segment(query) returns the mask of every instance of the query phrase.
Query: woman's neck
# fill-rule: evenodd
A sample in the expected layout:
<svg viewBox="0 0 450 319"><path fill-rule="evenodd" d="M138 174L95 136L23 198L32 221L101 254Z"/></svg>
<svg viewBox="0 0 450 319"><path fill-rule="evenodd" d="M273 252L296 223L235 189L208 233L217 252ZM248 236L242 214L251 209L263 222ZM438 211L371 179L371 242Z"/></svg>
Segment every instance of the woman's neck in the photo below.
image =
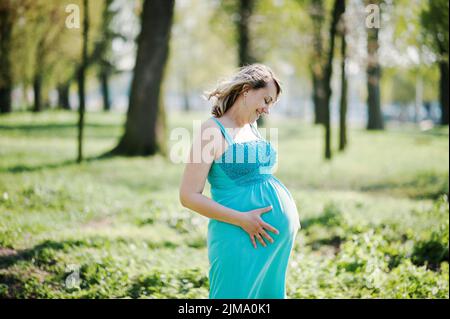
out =
<svg viewBox="0 0 450 319"><path fill-rule="evenodd" d="M236 105L232 107L221 117L225 117L230 123L232 125L235 127L239 128L243 128L249 122L244 119L242 119L242 116L239 111L240 111L237 106L238 105Z"/></svg>

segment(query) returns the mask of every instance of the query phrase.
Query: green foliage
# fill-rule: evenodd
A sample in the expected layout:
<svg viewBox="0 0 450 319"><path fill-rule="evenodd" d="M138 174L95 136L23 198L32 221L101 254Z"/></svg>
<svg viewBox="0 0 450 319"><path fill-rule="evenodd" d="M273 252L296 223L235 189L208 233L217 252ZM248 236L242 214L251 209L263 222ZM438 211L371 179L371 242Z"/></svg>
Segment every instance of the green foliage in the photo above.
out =
<svg viewBox="0 0 450 319"><path fill-rule="evenodd" d="M121 296L124 292L128 285L128 275L124 268L120 267L117 263L117 260L109 256L101 258L99 261L85 263L80 268L80 289L88 291L83 297L88 298L107 298L112 295Z"/></svg>
<svg viewBox="0 0 450 319"><path fill-rule="evenodd" d="M386 280L384 287L387 299L388 298L449 298L449 288L448 284L449 280L449 273L448 262L441 265L441 271L437 274L431 271L427 271L425 267L419 267L415 266L407 259L398 267L392 271L391 275Z"/></svg>
<svg viewBox="0 0 450 319"><path fill-rule="evenodd" d="M424 234L416 240L412 255L412 262L417 265L425 265L432 269L438 268L442 262L449 262L449 205L447 196L442 196L436 203L433 209L429 213L429 218L435 218L442 221L438 228Z"/></svg>
<svg viewBox="0 0 450 319"><path fill-rule="evenodd" d="M425 42L434 52L438 54L440 58L448 61L449 47L449 2L445 0L428 0L428 8L422 11L421 19Z"/></svg>
<svg viewBox="0 0 450 319"><path fill-rule="evenodd" d="M401 106L407 106L415 103L417 81L422 81L423 87L423 101L433 101L437 99L439 90L436 84L439 80L438 69L426 65L420 65L413 68L387 67L383 69L382 87L383 93L382 98L384 103L395 103Z"/></svg>
<svg viewBox="0 0 450 319"><path fill-rule="evenodd" d="M130 289L129 293L132 298L200 298L197 296L204 296L208 294L209 282L207 275L200 269L195 268L172 272L165 272L158 269L154 270L151 274L139 276L135 281Z"/></svg>

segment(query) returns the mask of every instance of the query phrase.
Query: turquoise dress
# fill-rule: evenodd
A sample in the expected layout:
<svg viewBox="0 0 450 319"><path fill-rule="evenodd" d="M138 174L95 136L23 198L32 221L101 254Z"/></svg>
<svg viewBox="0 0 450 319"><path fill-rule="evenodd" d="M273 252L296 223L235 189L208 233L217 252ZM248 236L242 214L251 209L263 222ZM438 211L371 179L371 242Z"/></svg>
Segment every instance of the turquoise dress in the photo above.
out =
<svg viewBox="0 0 450 319"><path fill-rule="evenodd" d="M207 241L209 265L210 299L227 298L247 299L276 298L280 299L287 298L285 285L288 263L298 230L301 228L298 212L294 199L288 190L272 173L274 165L277 159L277 153L270 143L261 137L257 129L251 124L252 131L257 135L258 139L244 142L234 142L231 136L217 119L212 117L219 126L227 142L228 146L222 156L213 162L207 178L211 186L210 190L212 199L220 204L244 213L255 209L273 205L272 210L262 214L260 218L280 231L278 235L266 229L267 233L275 240L271 243L262 237L268 247L264 247L255 237L257 248L254 247L247 232L238 226L213 219L209 219L208 226Z"/></svg>

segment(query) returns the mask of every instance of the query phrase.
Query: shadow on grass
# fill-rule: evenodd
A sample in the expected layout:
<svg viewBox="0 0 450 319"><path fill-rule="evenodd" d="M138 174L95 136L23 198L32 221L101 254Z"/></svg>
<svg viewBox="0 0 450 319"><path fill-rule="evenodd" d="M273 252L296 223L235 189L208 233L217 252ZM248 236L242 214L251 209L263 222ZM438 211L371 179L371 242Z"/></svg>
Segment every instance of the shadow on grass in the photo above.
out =
<svg viewBox="0 0 450 319"><path fill-rule="evenodd" d="M395 195L403 197L408 197L414 199L427 199L436 200L444 194L449 194L448 176L443 176L433 172L420 172L412 179L405 181L386 180L386 181L361 187L361 191L366 192L388 192L392 195Z"/></svg>
<svg viewBox="0 0 450 319"><path fill-rule="evenodd" d="M73 249L79 247L103 249L107 249L115 243L123 243L127 244L130 242L125 238L112 239L100 236L84 239L70 239L61 241L47 240L31 248L18 251L9 249L4 253L0 253L0 270L12 266L21 261L29 261L38 266L51 266L57 263L56 251L61 251L68 252ZM179 247L176 243L169 241L164 241L155 243L147 241L147 247L150 249L162 248L173 249ZM3 250L0 246L0 252Z"/></svg>
<svg viewBox="0 0 450 319"><path fill-rule="evenodd" d="M24 131L35 132L44 131L57 130L70 129L77 130L77 124L69 123L64 124L60 123L61 124L32 124L18 125L14 124L10 125L0 125L0 130L11 131ZM89 123L85 123L85 128L116 128L120 125L114 124L103 124Z"/></svg>
<svg viewBox="0 0 450 319"><path fill-rule="evenodd" d="M66 250L73 247L85 245L85 242L81 240L68 240L59 242L55 241L47 240L31 248L18 251L10 251L8 254L0 255L0 269L9 267L15 264L20 261L29 261L33 260L37 263L45 263L51 265L55 263L55 256L54 252L57 251Z"/></svg>
<svg viewBox="0 0 450 319"><path fill-rule="evenodd" d="M57 163L52 163L33 166L27 165L23 165L21 164L10 167L0 168L0 173L10 173L17 174L15 173L33 172L48 169L55 169L79 164L76 159L71 160L67 160ZM109 152L97 156L85 157L81 163L87 163L102 160L109 159L115 156Z"/></svg>
<svg viewBox="0 0 450 319"><path fill-rule="evenodd" d="M342 213L338 206L335 203L331 202L325 205L323 211L320 215L302 219L302 229L305 230L314 225L318 225L329 228L335 226L340 226L346 223L343 218Z"/></svg>

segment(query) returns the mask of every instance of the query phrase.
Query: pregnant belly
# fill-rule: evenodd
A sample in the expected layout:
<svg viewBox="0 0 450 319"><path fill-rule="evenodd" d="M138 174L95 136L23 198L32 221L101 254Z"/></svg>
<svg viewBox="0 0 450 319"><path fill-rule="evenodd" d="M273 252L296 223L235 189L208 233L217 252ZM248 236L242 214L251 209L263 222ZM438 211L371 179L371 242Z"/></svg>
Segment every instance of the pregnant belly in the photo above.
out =
<svg viewBox="0 0 450 319"><path fill-rule="evenodd" d="M285 186L277 179L274 177L263 182L242 188L228 189L226 194L221 195L216 192L214 200L225 206L236 210L245 213L255 209L272 205L273 209L261 215L263 220L277 229L280 233L278 236L270 232L267 232L273 237L294 237L302 225L300 225L298 210L292 196ZM214 237L218 239L226 234L229 241L232 236L240 237L239 234L248 236L246 232L241 228L237 226L219 221L210 219L209 226L209 234L210 238Z"/></svg>
<svg viewBox="0 0 450 319"><path fill-rule="evenodd" d="M273 207L273 211L262 215L263 219L270 224L272 222L274 227L281 227L287 234L285 235L291 236L296 233L301 228L297 206L292 196L286 187L278 180L274 178L269 181L267 188L268 200Z"/></svg>

